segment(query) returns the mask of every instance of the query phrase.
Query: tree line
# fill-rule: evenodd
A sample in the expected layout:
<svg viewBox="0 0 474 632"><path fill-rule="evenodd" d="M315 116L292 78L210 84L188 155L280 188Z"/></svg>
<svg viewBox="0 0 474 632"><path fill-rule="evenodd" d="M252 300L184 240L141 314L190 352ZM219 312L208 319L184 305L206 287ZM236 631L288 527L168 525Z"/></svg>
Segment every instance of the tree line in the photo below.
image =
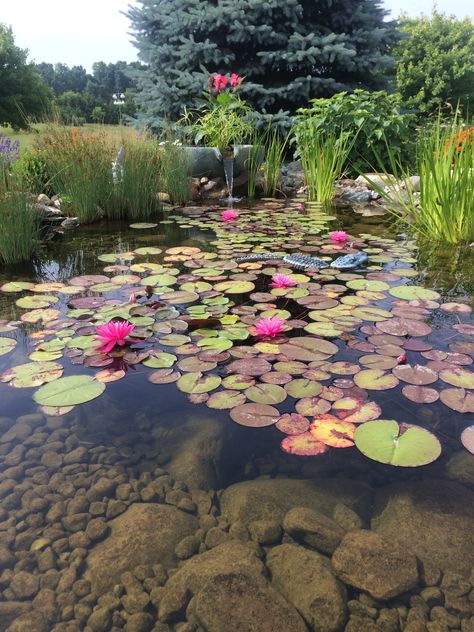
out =
<svg viewBox="0 0 474 632"><path fill-rule="evenodd" d="M276 121L286 118L313 98L328 97L344 91L385 89L399 94L402 106L424 117L439 109L452 110L459 102L465 114L470 112L474 93L474 25L471 19L460 20L434 10L431 15L412 18L403 15L397 20L389 20L380 0L251 0L214 1L208 0L138 0L128 13L141 62L95 63L90 74L81 66L68 67L64 64L28 63L26 51L16 47L11 29L0 23L0 123L22 127L27 117L38 116L53 104L65 123L101 122L116 123L121 113L136 118L156 129L170 120L176 120L204 89L209 73L234 72L245 77L243 97L260 112ZM113 93L124 93L126 102L118 108L112 101Z"/></svg>

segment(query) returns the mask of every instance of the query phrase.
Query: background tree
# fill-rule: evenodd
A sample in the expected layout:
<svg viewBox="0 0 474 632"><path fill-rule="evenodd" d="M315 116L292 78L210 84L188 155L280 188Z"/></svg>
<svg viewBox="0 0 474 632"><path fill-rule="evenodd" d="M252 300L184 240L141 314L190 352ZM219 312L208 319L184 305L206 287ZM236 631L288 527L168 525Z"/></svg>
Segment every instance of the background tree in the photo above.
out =
<svg viewBox="0 0 474 632"><path fill-rule="evenodd" d="M14 129L27 128L31 119L42 115L49 107L52 96L50 91L37 72L33 64L27 62L28 51L20 48L15 45L12 29L0 23L0 125L11 125Z"/></svg>
<svg viewBox="0 0 474 632"><path fill-rule="evenodd" d="M433 11L432 15L413 19L402 15L400 27L405 36L394 49L397 57L397 86L405 107L415 109L425 114L447 105L456 106L458 101L465 111L474 104L474 24L469 18L459 20L454 17Z"/></svg>
<svg viewBox="0 0 474 632"><path fill-rule="evenodd" d="M386 50L397 38L394 23L384 21L385 12L377 0L238 0L138 0L140 6L130 7L128 13L141 59L149 65L135 73L140 89L137 101L145 111L147 123L156 123L159 118L177 119L185 105L189 106L205 87L208 74L234 72L246 77L244 97L260 110L268 113L291 112L306 104L310 98L328 97L338 92L357 88L372 89L383 87L383 72L393 63Z"/></svg>

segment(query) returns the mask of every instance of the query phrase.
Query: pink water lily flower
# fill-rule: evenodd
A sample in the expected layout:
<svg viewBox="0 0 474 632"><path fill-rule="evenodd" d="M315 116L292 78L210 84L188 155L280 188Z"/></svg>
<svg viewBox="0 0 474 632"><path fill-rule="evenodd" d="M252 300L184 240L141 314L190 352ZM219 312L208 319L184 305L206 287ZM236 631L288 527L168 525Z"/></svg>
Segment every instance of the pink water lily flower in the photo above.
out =
<svg viewBox="0 0 474 632"><path fill-rule="evenodd" d="M286 329L286 321L282 319L275 316L270 318L263 318L256 322L254 327L256 336L268 338L275 338Z"/></svg>
<svg viewBox="0 0 474 632"><path fill-rule="evenodd" d="M344 231L333 231L330 235L329 234L331 241L343 243L347 241L348 239L348 234Z"/></svg>
<svg viewBox="0 0 474 632"><path fill-rule="evenodd" d="M282 288L293 287L297 285L296 281L290 277L283 274L277 274L272 277L272 282L270 285L271 288Z"/></svg>
<svg viewBox="0 0 474 632"><path fill-rule="evenodd" d="M94 338L100 342L97 348L100 352L107 353L111 351L115 345L121 346L134 341L126 337L134 330L135 326L127 321L111 321L96 328L96 333L100 334Z"/></svg>
<svg viewBox="0 0 474 632"><path fill-rule="evenodd" d="M221 214L221 219L225 222L232 221L238 218L238 214L235 210L230 209L223 211Z"/></svg>

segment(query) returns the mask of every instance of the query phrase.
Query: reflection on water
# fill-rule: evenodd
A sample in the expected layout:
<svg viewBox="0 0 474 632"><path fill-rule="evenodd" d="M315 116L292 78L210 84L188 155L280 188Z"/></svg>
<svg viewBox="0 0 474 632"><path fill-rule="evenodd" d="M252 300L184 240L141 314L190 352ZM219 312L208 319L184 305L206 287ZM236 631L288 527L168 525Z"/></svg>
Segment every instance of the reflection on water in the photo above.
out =
<svg viewBox="0 0 474 632"><path fill-rule="evenodd" d="M227 412L195 405L173 384L156 386L147 382L147 368L136 364L121 381L109 383L103 396L58 417L43 414L32 400L31 391L0 384L0 632L110 630L170 632L334 631L363 632L471 630L474 615L472 593L474 557L474 457L460 447L459 434L472 420L437 403L418 405L401 396L401 386L375 394L385 416L433 429L444 445L441 459L421 468L394 468L370 461L354 449L332 450L318 457L296 457L280 451L281 434L274 428L249 429L231 422ZM0 283L12 280L52 281L101 272L104 265L96 259L100 253L129 251L144 245L160 246L193 245L213 252L214 232L194 226L192 210L180 224L166 217L155 232L135 231L120 223L85 227L46 247L33 264L0 272ZM471 250L437 249L417 242L410 282L438 290L445 300L473 303L474 256ZM381 217L364 217L347 210L338 210L331 226L344 227L353 235L393 236ZM26 361L33 348L29 335L42 327L28 324L7 335L17 338L17 348L0 358L0 371ZM434 331L426 338L438 349L448 349L459 315L439 312L429 318ZM13 320L20 316L11 296L0 294L0 319ZM355 361L361 354L347 348L343 360ZM84 373L84 367L70 364L67 373ZM407 361L416 362L419 354L407 351ZM284 402L280 411L291 410L291 404Z"/></svg>

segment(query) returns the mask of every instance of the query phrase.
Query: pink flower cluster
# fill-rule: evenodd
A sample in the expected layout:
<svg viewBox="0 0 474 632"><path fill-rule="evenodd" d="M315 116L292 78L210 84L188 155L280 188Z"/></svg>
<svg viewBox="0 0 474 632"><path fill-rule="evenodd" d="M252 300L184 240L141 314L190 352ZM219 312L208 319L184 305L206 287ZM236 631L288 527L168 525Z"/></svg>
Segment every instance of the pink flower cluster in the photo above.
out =
<svg viewBox="0 0 474 632"><path fill-rule="evenodd" d="M290 277L283 274L277 274L272 276L272 282L270 285L271 288L284 288L293 287L297 285L296 281Z"/></svg>
<svg viewBox="0 0 474 632"><path fill-rule="evenodd" d="M105 353L112 351L116 344L117 345L121 346L134 341L126 337L134 330L135 326L127 321L111 321L96 328L96 333L100 334L94 338L101 343L97 347L98 351Z"/></svg>
<svg viewBox="0 0 474 632"><path fill-rule="evenodd" d="M228 85L235 90L241 87L242 81L243 83L243 78L235 73L232 73L229 79L226 75L218 74L210 76L208 82L210 90L217 93L221 91L226 89Z"/></svg>
<svg viewBox="0 0 474 632"><path fill-rule="evenodd" d="M348 234L344 231L334 231L329 234L331 241L336 242L342 243L346 242L348 238Z"/></svg>
<svg viewBox="0 0 474 632"><path fill-rule="evenodd" d="M229 209L224 211L221 214L221 219L225 222L227 222L235 220L238 218L238 214L235 210Z"/></svg>
<svg viewBox="0 0 474 632"><path fill-rule="evenodd" d="M268 338L274 338L283 332L286 328L286 321L275 316L270 318L263 318L259 320L255 323L255 335L259 337Z"/></svg>

